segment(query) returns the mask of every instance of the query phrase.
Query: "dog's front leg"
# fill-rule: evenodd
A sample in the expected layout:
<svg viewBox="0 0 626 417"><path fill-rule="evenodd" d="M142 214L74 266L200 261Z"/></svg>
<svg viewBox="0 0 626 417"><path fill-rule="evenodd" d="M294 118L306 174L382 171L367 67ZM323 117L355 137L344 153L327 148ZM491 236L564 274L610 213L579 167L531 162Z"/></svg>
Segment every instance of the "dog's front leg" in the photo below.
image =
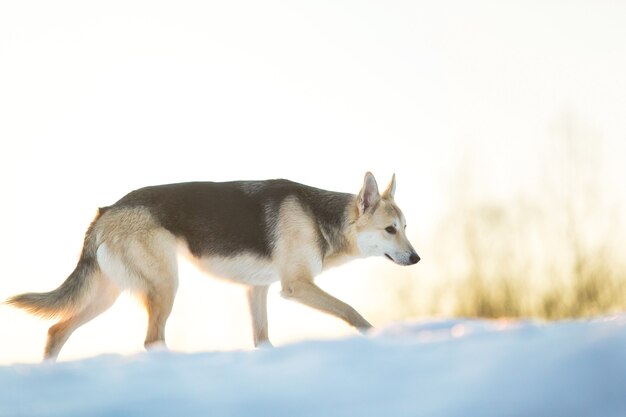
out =
<svg viewBox="0 0 626 417"><path fill-rule="evenodd" d="M310 279L305 278L303 279L293 279L283 280L281 295L288 299L293 299L311 307L333 315L345 321L363 333L373 326L365 319L352 307L327 293L314 284Z"/></svg>
<svg viewBox="0 0 626 417"><path fill-rule="evenodd" d="M255 347L264 346L272 346L268 337L267 302L267 295L269 286L252 286L248 288L248 300L252 322L253 338Z"/></svg>

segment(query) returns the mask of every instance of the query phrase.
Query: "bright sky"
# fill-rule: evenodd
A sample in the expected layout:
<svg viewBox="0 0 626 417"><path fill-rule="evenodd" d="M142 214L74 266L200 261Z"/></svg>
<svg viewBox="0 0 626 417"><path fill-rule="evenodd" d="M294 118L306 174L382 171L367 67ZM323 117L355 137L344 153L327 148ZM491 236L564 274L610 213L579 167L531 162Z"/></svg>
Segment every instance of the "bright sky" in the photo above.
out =
<svg viewBox="0 0 626 417"><path fill-rule="evenodd" d="M73 270L85 230L99 206L110 205L127 192L141 186L180 181L286 178L328 189L357 192L364 172L371 169L385 185L394 171L398 176L397 200L404 209L417 251L427 260L429 237L448 201L448 187L461 160L470 164L485 195L502 195L533 186L541 175L537 155L551 137L551 128L570 113L604 139L604 176L607 186L623 187L626 146L626 4L619 2L565 1L537 2L416 2L360 1L320 2L190 1L162 2L125 0L104 2L3 1L0 5L0 247L3 270L0 293L2 299L19 292L52 290ZM181 287L167 331L168 344L175 350L246 349L252 347L243 289L202 276L184 262L180 267ZM74 333L59 359L69 359L107 352L133 352L142 349L146 316L130 297L122 297L110 311ZM312 337L332 337L353 332L341 322L279 298L273 286L270 297L270 335L276 344ZM0 363L39 360L49 323L2 306L0 310ZM368 306L385 297L364 290L373 270L395 272L397 267L380 260L366 260L332 271L319 279L322 286L368 315Z"/></svg>

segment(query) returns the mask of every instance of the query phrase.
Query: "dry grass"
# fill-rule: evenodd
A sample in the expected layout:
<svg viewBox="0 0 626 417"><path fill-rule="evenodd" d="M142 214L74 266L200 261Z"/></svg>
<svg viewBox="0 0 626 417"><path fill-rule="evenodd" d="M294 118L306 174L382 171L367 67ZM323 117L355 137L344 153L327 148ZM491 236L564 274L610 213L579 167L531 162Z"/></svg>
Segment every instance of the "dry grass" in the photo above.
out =
<svg viewBox="0 0 626 417"><path fill-rule="evenodd" d="M441 316L482 317L487 318L512 317L554 319L597 316L626 310L626 267L619 255L619 242L607 239L596 245L565 242L562 235L552 232L549 238L537 241L535 234L548 233L544 222L533 224L526 217L520 224L515 210L496 209L492 207L467 211L464 217L446 221L443 232L448 239L438 239L433 245L442 248L438 258L430 261L437 267L427 270L416 268L392 281L396 283L395 312L386 312L386 318L399 319L404 317Z"/></svg>
<svg viewBox="0 0 626 417"><path fill-rule="evenodd" d="M422 273L418 267L413 278L401 280L398 290L396 317L435 315L478 317L528 317L550 319L593 316L626 310L626 258L623 245L626 235L620 221L620 208L606 202L615 200L604 195L599 173L602 165L599 155L602 142L598 136L580 124L569 114L556 127L554 143L547 145L548 153L542 157L547 161L534 194L525 196L521 191L516 201L489 201L471 195L472 190L482 188L472 181L472 166L463 165L450 192L450 213L444 217L429 250L438 256L430 260L432 267Z"/></svg>

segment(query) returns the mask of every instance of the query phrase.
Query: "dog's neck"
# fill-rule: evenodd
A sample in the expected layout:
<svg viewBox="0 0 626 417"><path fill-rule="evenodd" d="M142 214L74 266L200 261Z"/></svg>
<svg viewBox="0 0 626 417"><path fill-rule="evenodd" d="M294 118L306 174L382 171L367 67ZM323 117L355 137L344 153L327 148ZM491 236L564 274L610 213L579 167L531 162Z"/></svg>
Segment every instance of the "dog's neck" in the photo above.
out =
<svg viewBox="0 0 626 417"><path fill-rule="evenodd" d="M359 249L357 242L357 238L356 221L359 215L357 204L357 196L354 196L349 202L345 210L344 215L346 220L342 224L342 228L336 231L341 238L338 240L339 244L333 245L329 244L323 259L323 270L341 265L355 259L363 257Z"/></svg>

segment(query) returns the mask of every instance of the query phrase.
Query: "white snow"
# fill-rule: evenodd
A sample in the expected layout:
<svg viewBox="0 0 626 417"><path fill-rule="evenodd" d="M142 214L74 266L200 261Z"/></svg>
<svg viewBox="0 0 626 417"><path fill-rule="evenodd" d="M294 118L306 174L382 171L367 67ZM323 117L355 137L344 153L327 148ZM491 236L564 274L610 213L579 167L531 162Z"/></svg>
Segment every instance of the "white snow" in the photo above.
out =
<svg viewBox="0 0 626 417"><path fill-rule="evenodd" d="M143 353L132 356L107 355L86 360L53 364L0 366L0 416L247 416L558 416L626 417L626 314L591 320L574 320L546 324L520 321L444 320L397 324L373 331L365 337L319 342L306 342L270 349L213 353L185 354L164 351Z"/></svg>

